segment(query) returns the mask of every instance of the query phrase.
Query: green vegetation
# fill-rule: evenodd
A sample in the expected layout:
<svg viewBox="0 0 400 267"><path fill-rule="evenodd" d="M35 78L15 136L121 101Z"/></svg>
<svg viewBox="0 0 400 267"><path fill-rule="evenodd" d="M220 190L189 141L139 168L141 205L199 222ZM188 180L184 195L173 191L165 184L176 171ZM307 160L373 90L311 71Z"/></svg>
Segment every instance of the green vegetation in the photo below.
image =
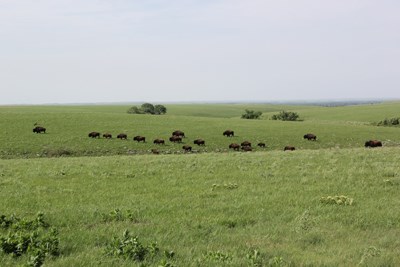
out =
<svg viewBox="0 0 400 267"><path fill-rule="evenodd" d="M296 112L282 111L278 113L280 114L275 114L270 118L273 120L291 121L296 121L299 119L299 115Z"/></svg>
<svg viewBox="0 0 400 267"><path fill-rule="evenodd" d="M387 119L389 118L387 118L377 123L378 126L398 126L400 123L400 117L396 117L394 118Z"/></svg>
<svg viewBox="0 0 400 267"><path fill-rule="evenodd" d="M395 212L399 205L400 172L398 167L400 138L397 127L375 127L372 122L396 116L400 103L383 103L375 105L335 107L255 105L171 105L166 116L134 115L126 113L127 106L38 106L0 107L0 188L1 201L0 232L0 266L143 266L400 266L399 240L400 216ZM267 148L254 147L255 152L247 153L229 151L228 144L241 141L266 142ZM282 109L302 114L302 122L285 122L265 119ZM268 115L259 120L243 120L240 115L245 108L259 110ZM182 145L167 141L172 132L178 129L186 133ZM371 139L383 140L383 148L364 149L364 142ZM87 138L90 131L110 132L115 138ZM35 123L47 128L46 133L35 134L31 131ZM303 135L310 132L319 136L315 143L304 140ZM195 147L192 141L198 138L206 140L206 147ZM136 135L146 136L147 143L138 143L131 140ZM182 153L183 144L193 145L194 153ZM235 130L235 137L227 138L221 134L226 129ZM151 141L156 138L164 138L167 144L157 146ZM114 136L123 132L128 134L128 140L118 140ZM290 144L297 148L292 152L283 152L283 147ZM158 156L149 151L156 147L160 152Z"/></svg>
<svg viewBox="0 0 400 267"><path fill-rule="evenodd" d="M127 113L130 114L147 114L158 115L165 114L167 111L166 107L162 105L154 105L150 103L143 103L139 109L137 106L134 106L128 109Z"/></svg>
<svg viewBox="0 0 400 267"><path fill-rule="evenodd" d="M259 119L261 117L262 113L263 112L251 110L246 109L244 114L242 114L241 118L246 119Z"/></svg>

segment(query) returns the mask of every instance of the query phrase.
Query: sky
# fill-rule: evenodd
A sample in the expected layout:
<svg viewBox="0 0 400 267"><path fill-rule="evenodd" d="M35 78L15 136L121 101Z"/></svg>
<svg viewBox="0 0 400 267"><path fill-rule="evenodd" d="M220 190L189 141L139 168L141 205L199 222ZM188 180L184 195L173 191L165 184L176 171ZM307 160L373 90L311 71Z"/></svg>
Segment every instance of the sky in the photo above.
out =
<svg viewBox="0 0 400 267"><path fill-rule="evenodd" d="M0 0L0 104L94 103L101 102L220 102L353 99L400 99L400 1L396 0L212 0Z"/></svg>

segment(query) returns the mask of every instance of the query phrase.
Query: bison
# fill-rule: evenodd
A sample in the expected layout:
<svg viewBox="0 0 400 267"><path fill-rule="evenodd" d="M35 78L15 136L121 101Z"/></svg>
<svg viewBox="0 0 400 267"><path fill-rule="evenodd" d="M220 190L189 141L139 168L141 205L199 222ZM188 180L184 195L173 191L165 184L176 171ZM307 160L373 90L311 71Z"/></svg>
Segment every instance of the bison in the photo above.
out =
<svg viewBox="0 0 400 267"><path fill-rule="evenodd" d="M173 136L169 138L170 141L175 143L178 142L178 143L182 142L182 138L179 136Z"/></svg>
<svg viewBox="0 0 400 267"><path fill-rule="evenodd" d="M172 135L173 136L178 136L184 138L185 136L184 132L179 130L177 130L173 132Z"/></svg>
<svg viewBox="0 0 400 267"><path fill-rule="evenodd" d="M251 151L252 151L252 150L251 146L242 146L241 149L246 152Z"/></svg>
<svg viewBox="0 0 400 267"><path fill-rule="evenodd" d="M127 140L125 139L127 139L127 134L121 133L117 135L117 138L122 140L123 139Z"/></svg>
<svg viewBox="0 0 400 267"><path fill-rule="evenodd" d="M377 140L370 140L365 142L365 147L382 147L382 142Z"/></svg>
<svg viewBox="0 0 400 267"><path fill-rule="evenodd" d="M192 151L192 147L187 145L185 145L181 148L186 152L188 152Z"/></svg>
<svg viewBox="0 0 400 267"><path fill-rule="evenodd" d="M201 146L205 146L205 141L202 139L196 139L195 141L194 139L194 144L197 144L198 146L203 145Z"/></svg>
<svg viewBox="0 0 400 267"><path fill-rule="evenodd" d="M233 143L229 145L229 149L232 149L238 151L240 149L240 145L235 143Z"/></svg>
<svg viewBox="0 0 400 267"><path fill-rule="evenodd" d="M309 133L305 135L304 134L303 138L309 140L316 141L316 137L317 139L316 135Z"/></svg>
<svg viewBox="0 0 400 267"><path fill-rule="evenodd" d="M234 136L234 131L230 130L226 130L223 132L223 136L232 137Z"/></svg>
<svg viewBox="0 0 400 267"><path fill-rule="evenodd" d="M245 146L251 147L251 142L247 141L245 141L241 143L242 148L243 147L247 147Z"/></svg>
<svg viewBox="0 0 400 267"><path fill-rule="evenodd" d="M295 149L295 147L291 146L285 146L284 149L284 151L294 151Z"/></svg>
<svg viewBox="0 0 400 267"><path fill-rule="evenodd" d="M267 147L266 146L266 144L262 142L261 142L256 145L263 148Z"/></svg>
<svg viewBox="0 0 400 267"><path fill-rule="evenodd" d="M106 134L103 134L103 138L110 139L112 138L112 134L108 133L104 133Z"/></svg>
<svg viewBox="0 0 400 267"><path fill-rule="evenodd" d="M144 144L145 140L145 137L143 136L136 136L132 139L135 141L140 142L142 141Z"/></svg>
<svg viewBox="0 0 400 267"><path fill-rule="evenodd" d="M98 132L90 132L88 135L88 137L95 138L100 138L100 133Z"/></svg>
<svg viewBox="0 0 400 267"><path fill-rule="evenodd" d="M160 154L160 152L156 149L151 149L151 152L154 154Z"/></svg>
<svg viewBox="0 0 400 267"><path fill-rule="evenodd" d="M164 146L165 142L163 139L156 139L152 142L155 144L163 144Z"/></svg>
<svg viewBox="0 0 400 267"><path fill-rule="evenodd" d="M33 128L33 133L43 133L41 132L45 133L46 132L46 128L39 126L35 126L37 127Z"/></svg>

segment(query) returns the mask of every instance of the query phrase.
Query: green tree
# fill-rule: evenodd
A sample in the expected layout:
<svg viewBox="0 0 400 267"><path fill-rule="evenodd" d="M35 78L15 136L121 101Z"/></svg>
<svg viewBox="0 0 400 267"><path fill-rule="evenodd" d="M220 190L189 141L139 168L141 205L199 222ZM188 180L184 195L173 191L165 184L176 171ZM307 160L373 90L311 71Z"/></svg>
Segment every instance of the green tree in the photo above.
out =
<svg viewBox="0 0 400 267"><path fill-rule="evenodd" d="M262 114L262 112L258 111L250 110L246 109L244 114L242 114L241 118L246 119L259 119L259 118Z"/></svg>
<svg viewBox="0 0 400 267"><path fill-rule="evenodd" d="M156 105L155 104L154 109L155 114L165 114L167 112L167 108L165 106L161 105Z"/></svg>
<svg viewBox="0 0 400 267"><path fill-rule="evenodd" d="M155 114L155 112L154 105L150 103L145 103L141 105L141 109L144 113L149 114Z"/></svg>
<svg viewBox="0 0 400 267"><path fill-rule="evenodd" d="M132 114L155 114L157 115L164 114L167 112L167 108L165 106L161 105L154 105L150 103L145 103L140 106L141 107L133 106L128 109L127 113Z"/></svg>

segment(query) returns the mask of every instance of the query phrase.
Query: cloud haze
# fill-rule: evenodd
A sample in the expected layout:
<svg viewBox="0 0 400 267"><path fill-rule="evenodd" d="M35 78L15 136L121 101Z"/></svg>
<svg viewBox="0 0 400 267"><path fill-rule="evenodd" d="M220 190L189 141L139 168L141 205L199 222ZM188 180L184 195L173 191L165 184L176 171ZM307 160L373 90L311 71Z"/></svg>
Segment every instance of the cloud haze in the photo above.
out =
<svg viewBox="0 0 400 267"><path fill-rule="evenodd" d="M274 1L266 0L196 0L153 0L139 1L117 0L60 0L54 1L0 0L0 104L59 103L138 101L250 101L335 99L356 98L400 98L400 2L392 0L346 0L331 1L309 0Z"/></svg>

